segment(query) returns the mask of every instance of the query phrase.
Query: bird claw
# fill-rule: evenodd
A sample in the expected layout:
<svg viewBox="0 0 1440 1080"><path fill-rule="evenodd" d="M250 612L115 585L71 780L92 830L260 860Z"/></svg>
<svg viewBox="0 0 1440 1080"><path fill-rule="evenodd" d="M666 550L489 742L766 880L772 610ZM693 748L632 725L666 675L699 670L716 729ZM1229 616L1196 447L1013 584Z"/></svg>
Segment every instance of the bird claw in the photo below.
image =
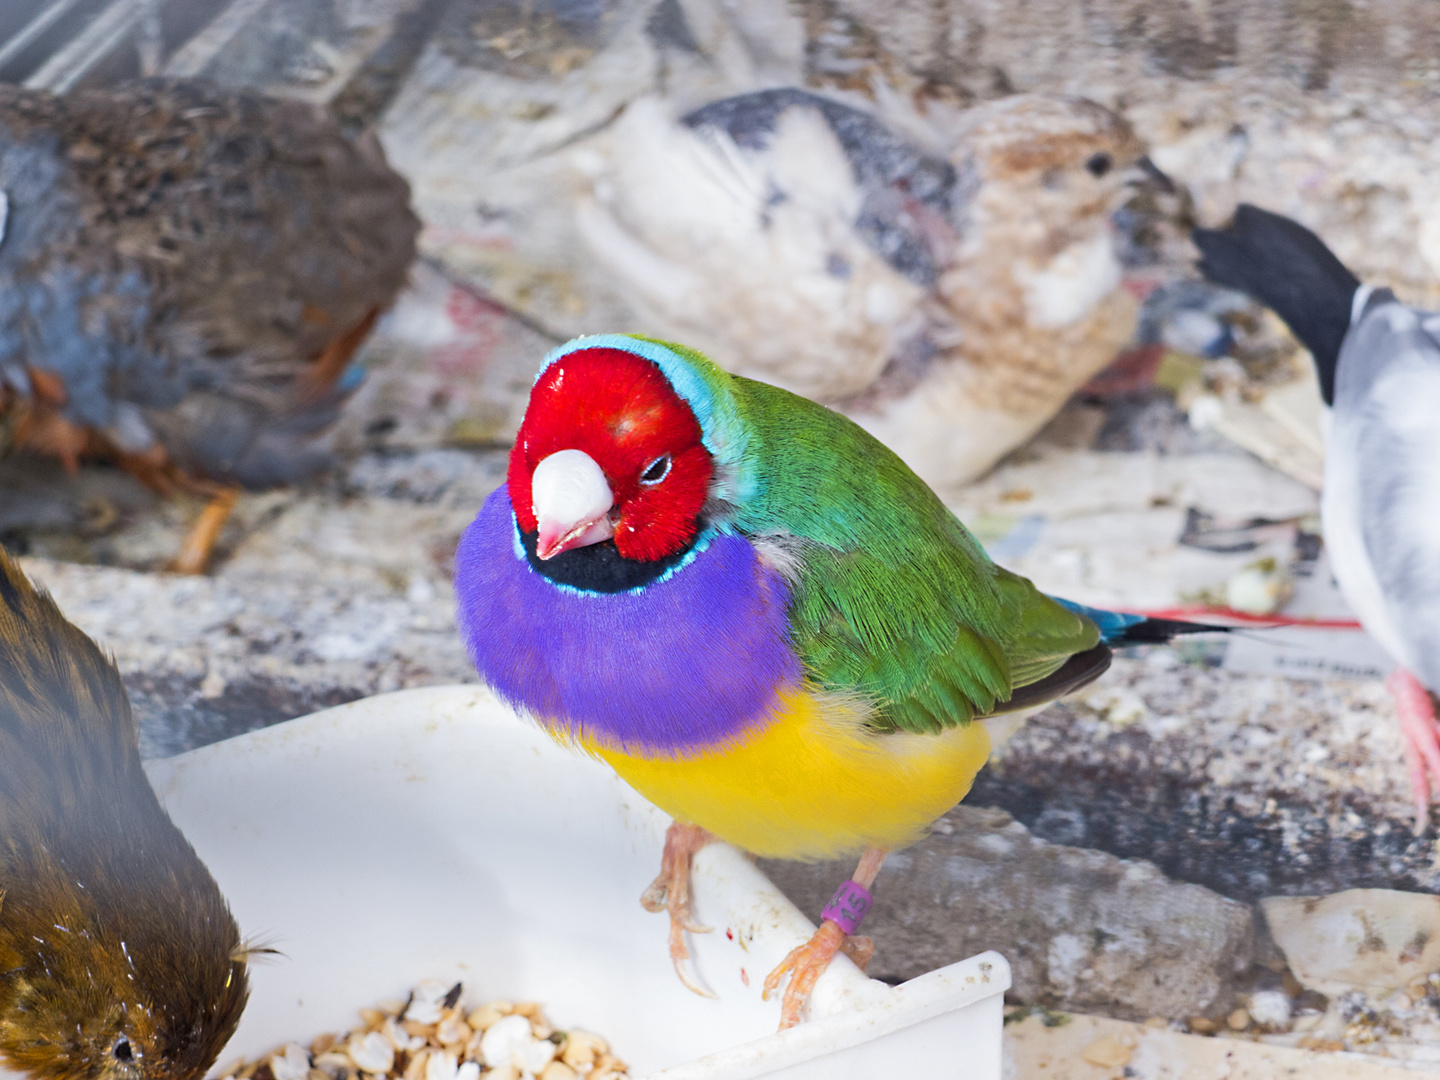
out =
<svg viewBox="0 0 1440 1080"><path fill-rule="evenodd" d="M762 990L762 1000L769 1001L786 975L790 977L782 998L780 1027L782 1031L797 1025L816 981L828 967L836 952L841 950L847 940L843 929L833 920L825 919L810 940L792 950L766 978ZM857 940L856 951L863 951L860 940L868 942L867 938Z"/></svg>
<svg viewBox="0 0 1440 1080"><path fill-rule="evenodd" d="M649 913L658 913L665 910L667 905L668 879L666 873L662 872L645 890L641 895L640 902L643 908Z"/></svg>
<svg viewBox="0 0 1440 1080"><path fill-rule="evenodd" d="M685 961L689 958L688 951L684 951L682 946L682 955L672 957L674 969L679 980L687 989L699 996L717 1001L719 996L712 991L700 985L690 973Z"/></svg>
<svg viewBox="0 0 1440 1080"><path fill-rule="evenodd" d="M672 909L668 899L671 890L667 876L663 874L653 881L642 894L640 900L641 906L650 913L658 913L669 910L672 917L684 930L694 933L711 933L714 928L698 923L695 919L688 898L688 889L681 890L685 898Z"/></svg>
<svg viewBox="0 0 1440 1080"><path fill-rule="evenodd" d="M868 966L874 956L875 948L873 939L865 935L847 936L839 951L845 955L863 972L867 972Z"/></svg>
<svg viewBox="0 0 1440 1080"><path fill-rule="evenodd" d="M661 873L643 892L640 901L645 910L653 913L668 912L670 920L669 950L676 973L683 986L702 997L717 998L715 994L698 983L686 964L690 956L684 937L685 933L708 933L713 929L697 922L692 911L689 890L691 860L695 852L712 838L708 832L696 826L675 822L667 830Z"/></svg>

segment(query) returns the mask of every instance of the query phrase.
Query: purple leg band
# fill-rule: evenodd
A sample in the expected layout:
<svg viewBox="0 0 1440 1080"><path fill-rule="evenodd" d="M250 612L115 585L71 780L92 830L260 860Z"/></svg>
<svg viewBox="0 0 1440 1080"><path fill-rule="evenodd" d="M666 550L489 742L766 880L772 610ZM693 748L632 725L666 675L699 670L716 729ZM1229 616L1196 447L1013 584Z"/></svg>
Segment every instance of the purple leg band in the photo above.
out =
<svg viewBox="0 0 1440 1080"><path fill-rule="evenodd" d="M873 903L873 897L869 891L853 880L848 880L840 886L822 912L822 919L828 919L838 924L847 936L854 935Z"/></svg>

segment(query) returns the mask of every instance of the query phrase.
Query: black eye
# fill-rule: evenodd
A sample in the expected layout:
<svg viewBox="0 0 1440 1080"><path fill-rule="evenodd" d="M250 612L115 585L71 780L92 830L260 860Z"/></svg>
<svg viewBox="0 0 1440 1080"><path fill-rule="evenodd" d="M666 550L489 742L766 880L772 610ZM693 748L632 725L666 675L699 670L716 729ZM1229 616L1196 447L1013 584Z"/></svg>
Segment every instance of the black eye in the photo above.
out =
<svg viewBox="0 0 1440 1080"><path fill-rule="evenodd" d="M134 1055L129 1039L121 1038L115 1044L112 1048L112 1054L116 1060L127 1063L132 1061Z"/></svg>
<svg viewBox="0 0 1440 1080"><path fill-rule="evenodd" d="M1113 160L1108 153L1097 152L1086 161L1085 168L1094 176L1098 178L1103 176L1112 168Z"/></svg>
<svg viewBox="0 0 1440 1080"><path fill-rule="evenodd" d="M657 458L648 465L640 477L640 483L647 485L659 484L667 475L671 467L671 457L667 454Z"/></svg>

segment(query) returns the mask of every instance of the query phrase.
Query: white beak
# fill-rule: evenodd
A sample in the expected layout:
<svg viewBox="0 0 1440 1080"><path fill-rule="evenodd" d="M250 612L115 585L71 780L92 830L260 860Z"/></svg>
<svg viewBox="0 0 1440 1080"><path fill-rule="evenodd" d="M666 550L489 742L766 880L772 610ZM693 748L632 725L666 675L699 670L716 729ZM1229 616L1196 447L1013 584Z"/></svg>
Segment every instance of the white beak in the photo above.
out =
<svg viewBox="0 0 1440 1080"><path fill-rule="evenodd" d="M572 549L598 543L613 537L614 528L609 516L613 503L613 496L602 470L588 454L576 449L567 449L551 454L540 462L532 475L532 509L538 524L537 553L540 559L545 560Z"/></svg>

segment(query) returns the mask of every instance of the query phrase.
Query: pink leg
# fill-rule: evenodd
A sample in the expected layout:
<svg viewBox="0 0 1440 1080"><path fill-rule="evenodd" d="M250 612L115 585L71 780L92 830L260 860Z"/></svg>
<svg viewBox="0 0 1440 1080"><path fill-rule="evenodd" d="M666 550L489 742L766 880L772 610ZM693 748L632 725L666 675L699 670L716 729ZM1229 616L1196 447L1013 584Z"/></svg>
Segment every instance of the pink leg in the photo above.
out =
<svg viewBox="0 0 1440 1080"><path fill-rule="evenodd" d="M861 936L847 937L844 929L837 922L826 918L808 942L793 949L767 977L763 987L762 998L768 1001L788 974L789 980L782 998L780 1031L797 1025L815 983L828 966L836 953L843 951L864 970L873 955L873 944L869 938ZM868 848L862 857L852 880L868 890L873 883L888 853L878 848Z"/></svg>
<svg viewBox="0 0 1440 1080"><path fill-rule="evenodd" d="M1423 832L1428 822L1432 778L1440 787L1440 726L1437 722L1434 703L1430 693L1411 673L1398 667L1387 680L1387 686L1395 700L1409 768L1413 798L1416 809L1414 830L1417 836Z"/></svg>
<svg viewBox="0 0 1440 1080"><path fill-rule="evenodd" d="M670 918L669 950L675 970L682 984L696 994L712 998L716 996L698 984L689 973L686 965L689 955L685 940L685 932L698 933L708 932L712 929L697 923L692 912L689 893L691 862L694 854L713 839L712 834L696 825L675 821L667 829L660 874L642 894L641 903L646 910L653 912L667 911Z"/></svg>

